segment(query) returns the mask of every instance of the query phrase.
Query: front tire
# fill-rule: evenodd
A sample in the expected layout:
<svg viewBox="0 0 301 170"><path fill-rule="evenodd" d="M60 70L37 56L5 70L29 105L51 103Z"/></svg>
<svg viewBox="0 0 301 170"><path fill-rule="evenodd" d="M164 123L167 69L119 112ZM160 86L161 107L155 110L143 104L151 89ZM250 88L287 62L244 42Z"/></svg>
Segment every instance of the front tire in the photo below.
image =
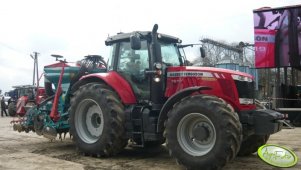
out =
<svg viewBox="0 0 301 170"><path fill-rule="evenodd" d="M16 114L16 106L15 102L11 102L8 106L8 112L11 117L14 117Z"/></svg>
<svg viewBox="0 0 301 170"><path fill-rule="evenodd" d="M107 86L100 84L95 84L91 83L93 84L88 84L81 87L77 90L71 100L71 106L69 111L70 115L70 131L77 146L79 150L85 154L93 156L109 156L114 155L121 151L125 146L127 141L125 137L125 121L124 108L121 102L116 94Z"/></svg>
<svg viewBox="0 0 301 170"><path fill-rule="evenodd" d="M219 169L225 165L226 163L234 158L239 150L242 138L242 128L238 116L227 103L220 99L212 96L202 95L197 95L193 96L189 96L178 102L168 114L168 119L165 128L166 144L171 156L176 158L177 162L185 166L189 169Z"/></svg>

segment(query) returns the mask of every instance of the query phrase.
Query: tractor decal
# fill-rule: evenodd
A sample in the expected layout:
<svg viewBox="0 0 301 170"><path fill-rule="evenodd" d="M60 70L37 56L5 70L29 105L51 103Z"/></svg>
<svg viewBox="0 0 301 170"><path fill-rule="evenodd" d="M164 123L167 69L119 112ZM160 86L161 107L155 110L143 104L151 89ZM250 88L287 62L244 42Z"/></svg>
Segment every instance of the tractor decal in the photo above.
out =
<svg viewBox="0 0 301 170"><path fill-rule="evenodd" d="M167 73L167 77L213 77L212 73L206 72L190 71L183 71L179 72L169 72Z"/></svg>

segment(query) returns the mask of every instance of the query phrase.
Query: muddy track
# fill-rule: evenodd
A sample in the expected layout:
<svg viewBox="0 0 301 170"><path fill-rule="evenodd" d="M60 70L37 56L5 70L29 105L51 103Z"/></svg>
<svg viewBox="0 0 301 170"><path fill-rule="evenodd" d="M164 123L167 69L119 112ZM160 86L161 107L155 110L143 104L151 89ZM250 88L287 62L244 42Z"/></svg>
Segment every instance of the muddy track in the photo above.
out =
<svg viewBox="0 0 301 170"><path fill-rule="evenodd" d="M51 141L33 133L22 133L14 132L9 122L10 122L11 118L2 118L0 121L0 169L9 169L13 170L26 169L45 169L50 170L54 169L91 170L105 170L110 169L115 170L138 170L142 169L159 170L181 170L186 168L177 165L176 163L169 155L167 150L164 145L156 148L151 148L145 149L128 147L117 155L109 158L103 157L98 158L90 156L86 156L77 151L73 142L67 134L67 139ZM273 144L278 144L289 148L295 151L299 158L301 158L301 128L297 128L293 129L285 129L279 133L271 136L268 143ZM229 163L224 169L228 170L235 169L241 169L245 170L258 169L271 170L276 168L261 161L256 154L246 157L237 157L234 161ZM294 170L301 169L300 159L298 164L289 170Z"/></svg>

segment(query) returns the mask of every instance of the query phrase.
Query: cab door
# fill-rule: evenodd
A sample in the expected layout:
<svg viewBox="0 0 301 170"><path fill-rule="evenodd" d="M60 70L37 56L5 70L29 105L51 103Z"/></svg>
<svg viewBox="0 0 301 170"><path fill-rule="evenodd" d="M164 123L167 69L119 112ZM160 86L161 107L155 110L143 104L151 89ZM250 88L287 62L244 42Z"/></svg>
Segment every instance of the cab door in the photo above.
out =
<svg viewBox="0 0 301 170"><path fill-rule="evenodd" d="M141 47L139 50L135 50L131 49L130 42L120 42L119 47L117 67L117 72L127 80L130 84L135 95L138 100L149 100L150 98L150 89L149 76L146 76L145 71L149 69L149 55L146 41L142 41L141 43Z"/></svg>

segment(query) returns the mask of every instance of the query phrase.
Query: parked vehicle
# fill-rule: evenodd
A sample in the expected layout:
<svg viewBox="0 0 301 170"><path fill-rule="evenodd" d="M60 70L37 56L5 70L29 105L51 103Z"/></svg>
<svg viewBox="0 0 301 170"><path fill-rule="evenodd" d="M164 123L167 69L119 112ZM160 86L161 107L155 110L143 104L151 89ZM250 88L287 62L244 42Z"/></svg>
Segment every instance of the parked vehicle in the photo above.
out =
<svg viewBox="0 0 301 170"><path fill-rule="evenodd" d="M45 97L45 92L44 88L41 87L37 88L36 86L30 85L20 85L18 86L13 86L14 90L11 91L7 94L10 96L10 100L8 106L8 112L10 116L16 116L16 115L20 116L24 116L27 110L37 104L41 103L41 102Z"/></svg>
<svg viewBox="0 0 301 170"><path fill-rule="evenodd" d="M71 64L62 59L57 63L44 67L45 75L45 82L55 85L55 90L46 88L46 91L53 91L54 95L26 113L27 118L23 123L15 125L15 129L21 131L27 131L31 130L50 139L56 138L57 134L65 133L70 131L78 149L85 154L95 156L111 156L120 152L127 144L129 140L139 147L144 147L160 145L165 142L170 154L181 164L190 169L218 169L224 166L237 155L246 155L256 152L257 148L267 142L269 135L282 130L282 114L271 110L263 109L257 109L254 99L254 81L251 75L237 71L215 68L186 66L185 57L180 55L179 48L181 40L175 37L158 33L158 25L154 25L153 31L124 33L109 37L104 43L112 49L107 65L100 56L88 56L80 62Z"/></svg>

